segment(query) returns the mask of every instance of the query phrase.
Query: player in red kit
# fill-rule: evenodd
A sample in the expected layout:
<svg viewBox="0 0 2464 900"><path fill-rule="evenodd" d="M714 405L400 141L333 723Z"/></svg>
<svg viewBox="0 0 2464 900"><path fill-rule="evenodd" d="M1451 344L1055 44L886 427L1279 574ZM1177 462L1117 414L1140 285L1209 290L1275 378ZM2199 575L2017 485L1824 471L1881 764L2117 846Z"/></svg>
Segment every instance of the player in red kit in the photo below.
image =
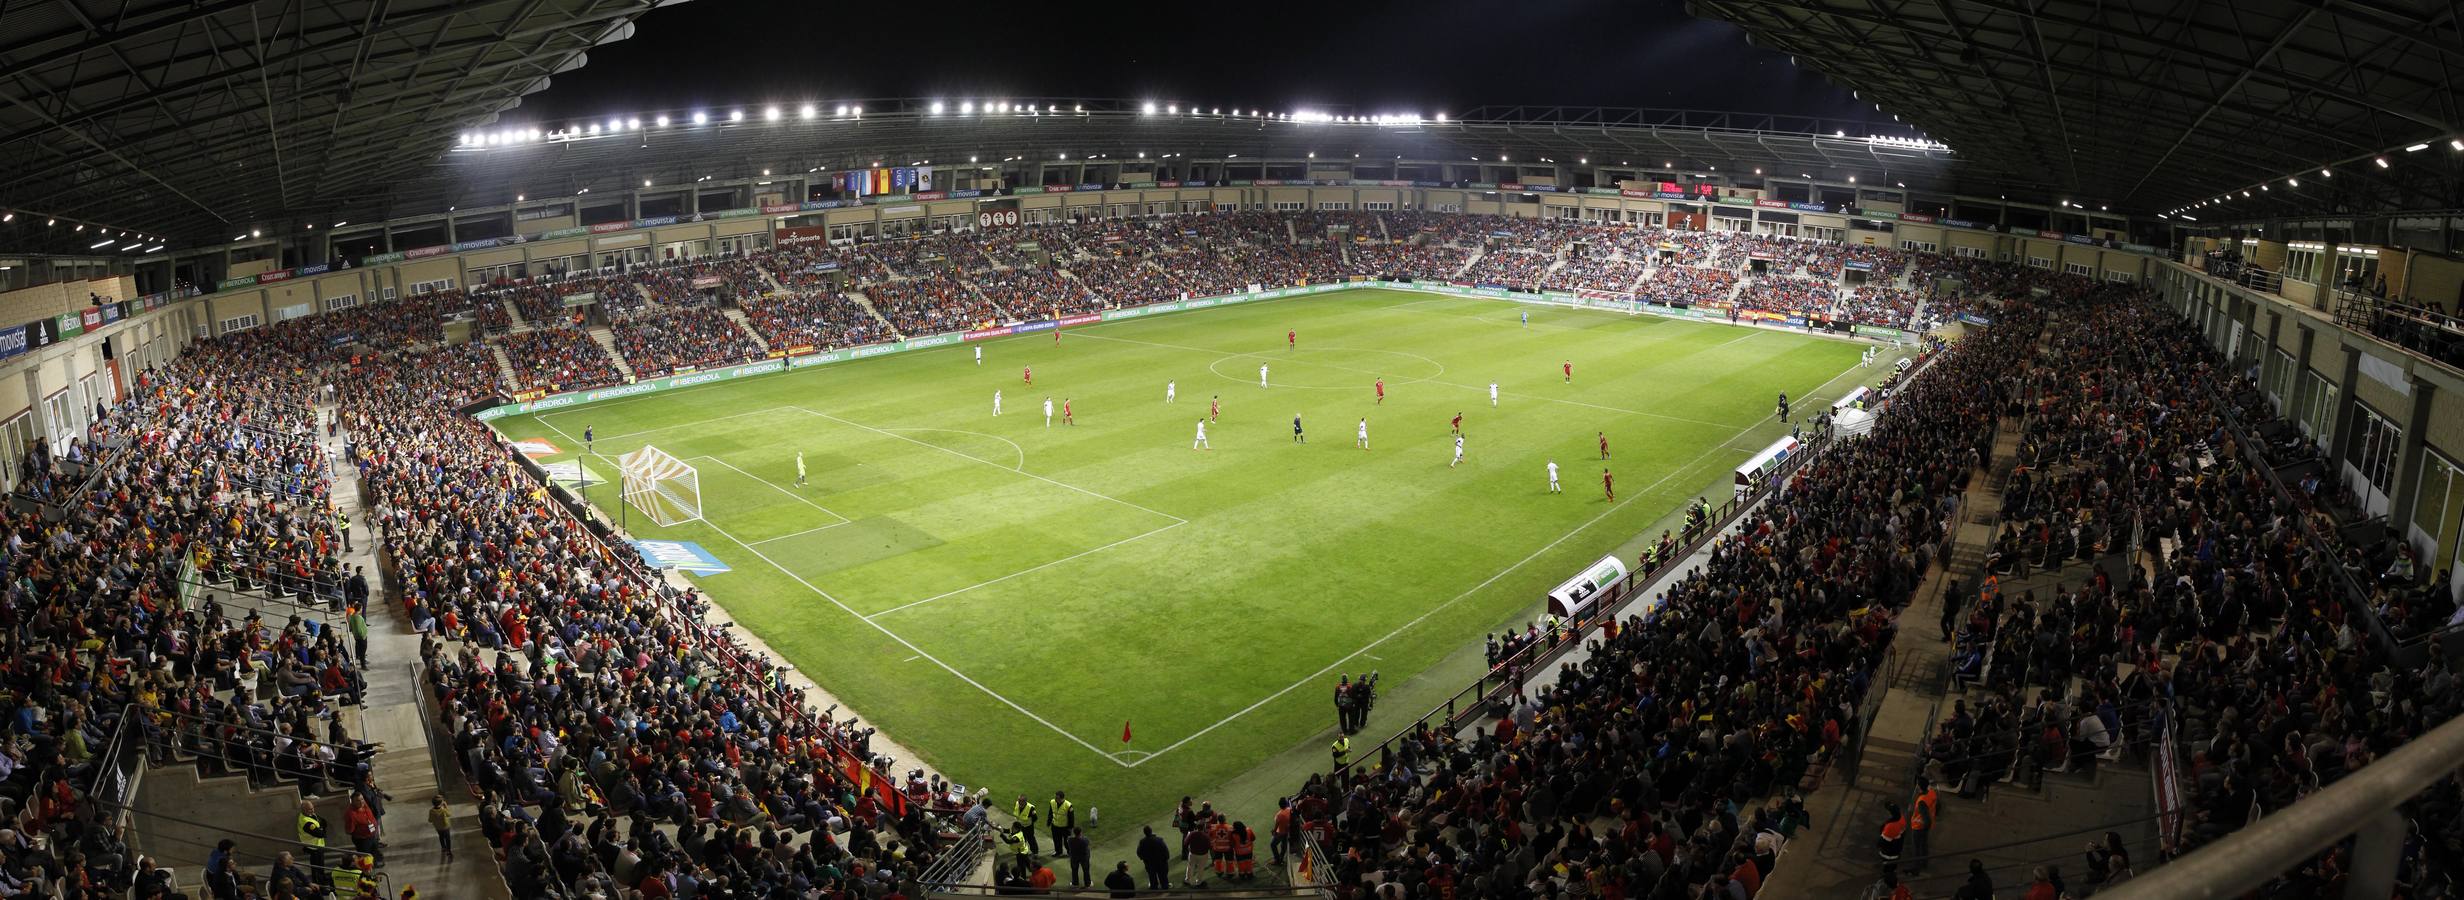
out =
<svg viewBox="0 0 2464 900"><path fill-rule="evenodd" d="M1211 400L1210 407L1209 422L1219 420L1220 410L1220 400L1219 395Z"/></svg>
<svg viewBox="0 0 2464 900"><path fill-rule="evenodd" d="M1607 440L1604 432L1598 432L1599 458L1605 460L1610 459L1610 453Z"/></svg>
<svg viewBox="0 0 2464 900"><path fill-rule="evenodd" d="M1563 362L1561 367L1563 372L1565 383L1571 383L1571 372L1572 368L1570 360Z"/></svg>
<svg viewBox="0 0 2464 900"><path fill-rule="evenodd" d="M1377 380L1375 385L1376 403L1381 405L1385 394L1385 388L1382 379Z"/></svg>
<svg viewBox="0 0 2464 900"><path fill-rule="evenodd" d="M1604 467L1602 476L1605 495L1608 501L1614 502L1613 476L1609 470Z"/></svg>
<svg viewBox="0 0 2464 900"><path fill-rule="evenodd" d="M1025 383L1031 385L1032 383L1032 371L1031 366L1022 368L1022 378Z"/></svg>
<svg viewBox="0 0 2464 900"><path fill-rule="evenodd" d="M1287 339L1288 349L1296 349L1296 330L1287 330Z"/></svg>
<svg viewBox="0 0 2464 900"><path fill-rule="evenodd" d="M1065 425L1074 425L1074 420L1071 402L1068 398L1065 398L1062 409L1063 415L1063 420Z"/></svg>
<svg viewBox="0 0 2464 900"><path fill-rule="evenodd" d="M1461 434L1461 426L1463 414L1459 412L1452 417L1451 428L1451 433L1456 434Z"/></svg>

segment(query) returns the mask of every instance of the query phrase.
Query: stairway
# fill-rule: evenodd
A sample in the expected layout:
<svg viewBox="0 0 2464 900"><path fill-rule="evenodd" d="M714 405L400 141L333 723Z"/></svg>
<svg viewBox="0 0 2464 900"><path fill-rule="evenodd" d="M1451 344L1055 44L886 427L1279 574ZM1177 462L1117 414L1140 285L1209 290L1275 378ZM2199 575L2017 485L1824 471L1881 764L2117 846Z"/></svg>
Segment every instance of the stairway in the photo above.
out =
<svg viewBox="0 0 2464 900"><path fill-rule="evenodd" d="M508 297L497 301L504 309L508 316L512 329L519 329L528 324L519 307Z"/></svg>
<svg viewBox="0 0 2464 900"><path fill-rule="evenodd" d="M778 294L788 293L786 289L767 265L759 261L755 261L751 263L754 270L759 274L771 293ZM743 298L738 298L739 305Z"/></svg>
<svg viewBox="0 0 2464 900"><path fill-rule="evenodd" d="M880 324L885 333L897 335L902 339L906 336L896 328L894 324L877 310L866 295L859 291L846 291L841 296L859 307L875 321Z"/></svg>
<svg viewBox="0 0 2464 900"><path fill-rule="evenodd" d="M1299 237L1290 217L1283 217L1281 222L1286 232L1288 242L1294 244L1299 243Z"/></svg>
<svg viewBox="0 0 2464 900"><path fill-rule="evenodd" d="M1474 247L1472 252L1459 267L1448 275L1450 279L1460 279L1475 266L1486 254L1486 247L1485 243Z"/></svg>
<svg viewBox="0 0 2464 900"><path fill-rule="evenodd" d="M613 363L615 367L629 382L635 378L635 374L631 368L628 361L617 347L610 327L601 325L588 326L587 332L595 342L601 346Z"/></svg>
<svg viewBox="0 0 2464 900"><path fill-rule="evenodd" d="M501 344L491 341L487 345L492 356L496 362L502 383L509 392L518 389L520 382L517 371L510 361L509 357Z"/></svg>
<svg viewBox="0 0 2464 900"><path fill-rule="evenodd" d="M725 306L721 308L722 314L735 324L747 334L751 336L758 346L762 347L765 352L771 349L769 342L754 326L739 307Z"/></svg>
<svg viewBox="0 0 2464 900"><path fill-rule="evenodd" d="M1391 235L1386 223L1386 216L1374 216L1373 219L1377 224L1381 240L1392 241Z"/></svg>

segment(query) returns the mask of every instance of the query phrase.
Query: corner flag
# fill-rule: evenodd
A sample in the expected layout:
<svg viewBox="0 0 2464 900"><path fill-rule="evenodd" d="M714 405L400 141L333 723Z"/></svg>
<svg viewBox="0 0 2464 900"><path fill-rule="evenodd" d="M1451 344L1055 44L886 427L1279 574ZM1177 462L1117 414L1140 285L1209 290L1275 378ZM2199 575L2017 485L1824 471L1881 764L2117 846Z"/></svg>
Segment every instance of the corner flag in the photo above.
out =
<svg viewBox="0 0 2464 900"><path fill-rule="evenodd" d="M1125 720L1124 727L1121 739L1124 744L1130 743L1132 739L1131 720Z"/></svg>

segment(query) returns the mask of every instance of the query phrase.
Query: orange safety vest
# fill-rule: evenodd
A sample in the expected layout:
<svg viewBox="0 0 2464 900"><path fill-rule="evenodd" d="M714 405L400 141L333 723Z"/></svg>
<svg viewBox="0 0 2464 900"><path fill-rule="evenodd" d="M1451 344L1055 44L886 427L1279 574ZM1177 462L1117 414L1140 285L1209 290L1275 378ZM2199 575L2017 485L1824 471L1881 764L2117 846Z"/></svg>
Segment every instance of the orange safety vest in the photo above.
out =
<svg viewBox="0 0 2464 900"><path fill-rule="evenodd" d="M1907 828L1907 818L1903 816L1886 822L1881 828L1881 839L1889 841L1896 841L1901 838Z"/></svg>
<svg viewBox="0 0 2464 900"><path fill-rule="evenodd" d="M1232 851L1238 856L1250 856L1254 854L1254 832L1241 831L1232 833L1233 846Z"/></svg>
<svg viewBox="0 0 2464 900"><path fill-rule="evenodd" d="M1917 797L1910 815L1910 827L1916 830L1929 830L1934 826L1937 813L1938 796L1935 790L1929 788Z"/></svg>
<svg viewBox="0 0 2464 900"><path fill-rule="evenodd" d="M1228 824L1217 824L1209 827L1208 834L1210 845L1212 852L1220 854L1229 853L1232 848L1232 833Z"/></svg>

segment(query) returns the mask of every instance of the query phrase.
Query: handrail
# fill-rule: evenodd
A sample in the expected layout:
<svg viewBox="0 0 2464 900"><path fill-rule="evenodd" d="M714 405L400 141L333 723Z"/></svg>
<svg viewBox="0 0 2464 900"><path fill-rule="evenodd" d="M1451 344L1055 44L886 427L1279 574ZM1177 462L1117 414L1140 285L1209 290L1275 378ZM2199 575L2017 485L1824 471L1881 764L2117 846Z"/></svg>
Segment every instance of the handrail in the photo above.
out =
<svg viewBox="0 0 2464 900"><path fill-rule="evenodd" d="M2464 759L2464 718L2457 718L2403 744L2394 751L2279 812L2246 825L2220 841L2101 893L2113 900L2238 897L2258 888L2284 870L2302 864L2349 836L2356 836L2345 898L2384 898L2391 894L2406 834L2406 823L2399 806L2455 772L2457 759Z"/></svg>
<svg viewBox="0 0 2464 900"><path fill-rule="evenodd" d="M990 820L986 819L975 823L946 847L930 866L917 876L916 881L931 891L961 886L974 874L992 840Z"/></svg>
<svg viewBox="0 0 2464 900"><path fill-rule="evenodd" d="M2243 421L2229 398L2215 407L2231 432L2233 442L2245 458L2245 464L2263 473L2264 481L2274 492L2278 501L2297 511L2309 508L2308 504L2297 500L2274 467L2268 464L2258 448L2264 446L2250 426ZM2369 595L2331 555L2325 567L2333 572L2329 577L2348 613L2365 624L2376 647L2391 658L2398 658L2399 647L2369 602ZM2342 545L2319 533L2313 521L2307 515L2295 515L2294 520L2307 542L2307 552L2314 555Z"/></svg>

